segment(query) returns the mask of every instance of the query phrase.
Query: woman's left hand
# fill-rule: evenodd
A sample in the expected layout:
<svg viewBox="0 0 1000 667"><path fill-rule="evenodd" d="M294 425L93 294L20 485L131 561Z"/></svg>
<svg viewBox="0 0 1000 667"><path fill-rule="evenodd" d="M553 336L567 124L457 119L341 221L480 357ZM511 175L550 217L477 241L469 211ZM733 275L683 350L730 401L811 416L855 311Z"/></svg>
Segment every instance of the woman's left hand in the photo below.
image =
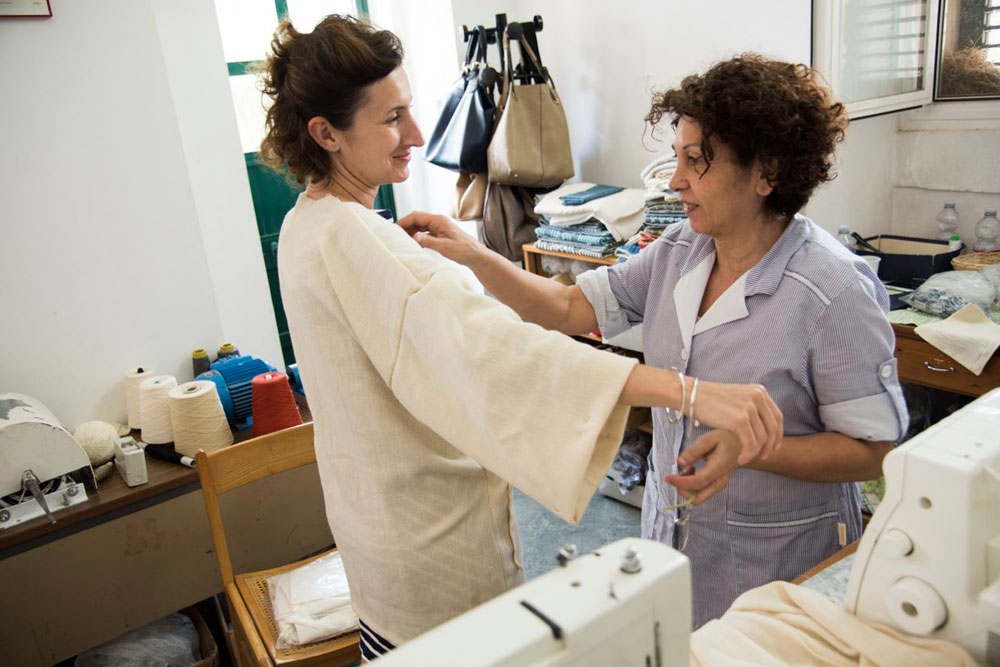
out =
<svg viewBox="0 0 1000 667"><path fill-rule="evenodd" d="M726 487L733 473L738 466L738 459L741 449L741 444L735 435L729 431L718 429L704 434L682 452L677 461L678 468L683 470L692 466L700 459L704 459L706 464L692 474L667 475L664 480L676 487L683 496L688 497L695 496L694 505L699 505Z"/></svg>

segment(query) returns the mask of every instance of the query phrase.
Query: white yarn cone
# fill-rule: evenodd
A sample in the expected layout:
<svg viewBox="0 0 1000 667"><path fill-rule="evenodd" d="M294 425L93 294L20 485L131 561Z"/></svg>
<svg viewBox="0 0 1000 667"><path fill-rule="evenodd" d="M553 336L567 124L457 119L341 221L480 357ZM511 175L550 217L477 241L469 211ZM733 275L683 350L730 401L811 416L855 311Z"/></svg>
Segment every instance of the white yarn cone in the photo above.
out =
<svg viewBox="0 0 1000 667"><path fill-rule="evenodd" d="M139 386L142 381L154 376L155 371L152 367L146 366L140 366L127 372L125 379L127 418L128 425L130 429L141 429L140 407L139 394Z"/></svg>
<svg viewBox="0 0 1000 667"><path fill-rule="evenodd" d="M202 380L184 383L170 390L168 394L168 401L171 417L175 450L183 455L194 457L199 448L210 452L232 444L233 436L230 428L214 382Z"/></svg>
<svg viewBox="0 0 1000 667"><path fill-rule="evenodd" d="M173 376L163 375L143 380L139 386L140 418L142 426L142 440L148 444L165 444L173 441L173 437L167 395L170 390L177 386L176 380Z"/></svg>

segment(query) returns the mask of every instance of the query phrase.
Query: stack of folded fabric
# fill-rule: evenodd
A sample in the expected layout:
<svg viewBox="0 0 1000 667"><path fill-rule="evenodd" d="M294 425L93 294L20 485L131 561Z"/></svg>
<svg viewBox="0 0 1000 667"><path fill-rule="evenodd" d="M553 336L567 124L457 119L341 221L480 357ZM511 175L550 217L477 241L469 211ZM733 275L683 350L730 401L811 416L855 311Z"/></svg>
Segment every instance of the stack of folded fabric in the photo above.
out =
<svg viewBox="0 0 1000 667"><path fill-rule="evenodd" d="M535 244L537 248L582 255L590 257L601 258L613 255L620 244L603 224L593 218L587 222L573 225L555 226L543 218L535 231L538 239Z"/></svg>
<svg viewBox="0 0 1000 667"><path fill-rule="evenodd" d="M656 159L644 168L640 174L645 187L645 227L651 230L662 230L671 224L683 221L686 217L683 207L674 191L670 191L669 184L676 169L677 160L675 156L664 156Z"/></svg>
<svg viewBox="0 0 1000 667"><path fill-rule="evenodd" d="M668 226L686 220L686 214L677 194L669 189L669 183L675 172L677 160L675 156L663 156L656 159L644 168L640 174L645 187L644 198L644 221L639 231L624 242L615 252L619 262L625 261L636 254L650 243L656 240Z"/></svg>
<svg viewBox="0 0 1000 667"><path fill-rule="evenodd" d="M544 196L535 207L535 212L543 217L537 233L539 239L536 243L537 248L573 253L598 258L612 256L618 245L638 232L644 220L643 190L587 183L577 183L562 187Z"/></svg>

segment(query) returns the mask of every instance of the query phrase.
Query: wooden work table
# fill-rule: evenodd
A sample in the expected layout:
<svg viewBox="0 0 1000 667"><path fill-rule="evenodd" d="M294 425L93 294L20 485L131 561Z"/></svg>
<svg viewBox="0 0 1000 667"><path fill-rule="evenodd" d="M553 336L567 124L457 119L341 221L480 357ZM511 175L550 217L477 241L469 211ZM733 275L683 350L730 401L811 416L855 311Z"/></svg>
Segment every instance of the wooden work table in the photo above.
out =
<svg viewBox="0 0 1000 667"><path fill-rule="evenodd" d="M221 584L196 470L146 456L148 483L129 489L115 470L84 503L55 513L56 525L41 517L0 532L0 581L4 582L4 602L15 611L0 627L0 665L48 666L220 592ZM229 545L237 571L265 569L313 553L332 544L317 470L314 464L250 484L219 499L233 533L242 539ZM237 442L252 437L249 430L235 433ZM307 409L302 410L304 419L311 419Z"/></svg>

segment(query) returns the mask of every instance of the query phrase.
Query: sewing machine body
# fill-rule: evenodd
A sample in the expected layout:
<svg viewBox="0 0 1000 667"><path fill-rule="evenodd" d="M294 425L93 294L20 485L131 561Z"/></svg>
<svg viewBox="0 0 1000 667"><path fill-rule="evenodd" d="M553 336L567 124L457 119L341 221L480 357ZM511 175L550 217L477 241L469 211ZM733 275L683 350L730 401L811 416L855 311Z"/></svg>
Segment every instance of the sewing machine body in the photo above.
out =
<svg viewBox="0 0 1000 667"><path fill-rule="evenodd" d="M885 460L886 494L864 533L853 565L844 608L860 617L888 625L908 634L947 640L963 645L980 663L1000 664L1000 389L995 389L892 451Z"/></svg>
<svg viewBox="0 0 1000 667"><path fill-rule="evenodd" d="M627 538L601 547L428 632L377 661L385 667L400 665L460 664L469 667L535 666L533 667L635 665L680 667L688 665L691 613L689 561L682 554L658 542ZM631 573L621 569L629 548L638 554L641 569Z"/></svg>

